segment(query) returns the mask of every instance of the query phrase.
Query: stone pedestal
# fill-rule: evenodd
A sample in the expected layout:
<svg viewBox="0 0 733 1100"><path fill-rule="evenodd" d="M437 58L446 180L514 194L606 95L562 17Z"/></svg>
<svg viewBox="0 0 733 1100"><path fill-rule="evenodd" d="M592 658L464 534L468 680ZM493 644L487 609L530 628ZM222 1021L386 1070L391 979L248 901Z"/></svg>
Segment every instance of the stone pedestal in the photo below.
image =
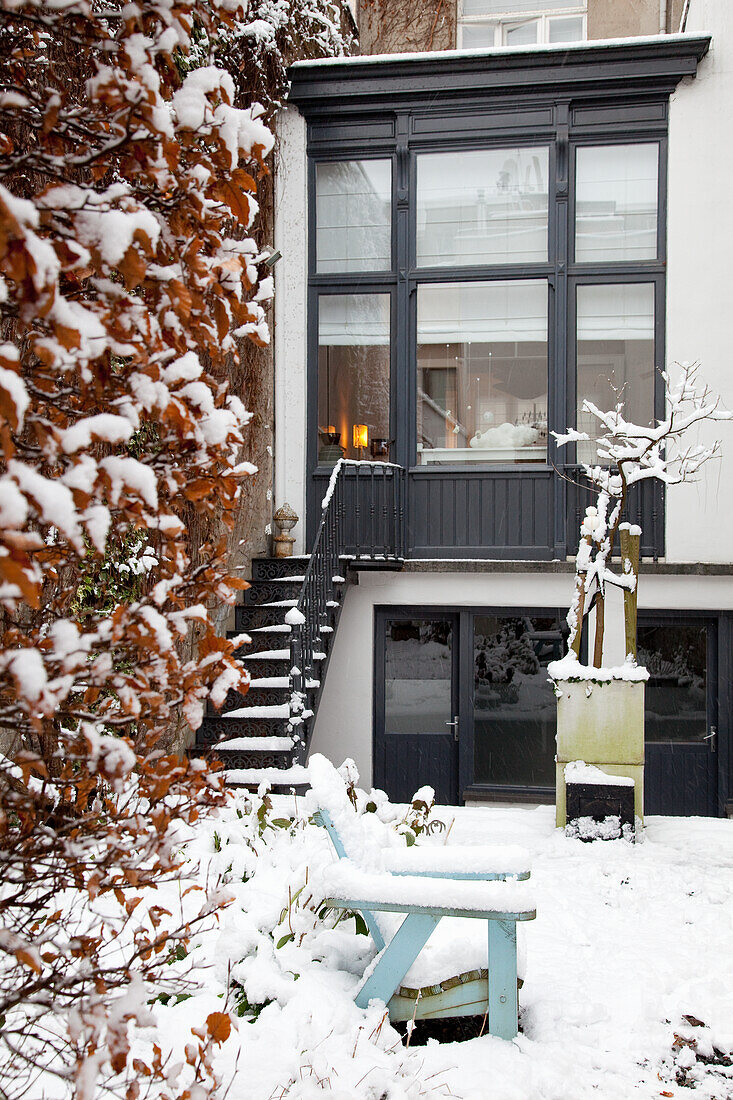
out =
<svg viewBox="0 0 733 1100"><path fill-rule="evenodd" d="M566 799L564 769L567 763L577 760L594 765L610 775L621 775L633 778L635 785L635 815L643 821L644 725L644 683L616 679L605 682L580 682L556 681L556 687L560 694L557 702L556 824L563 827L566 823Z"/></svg>

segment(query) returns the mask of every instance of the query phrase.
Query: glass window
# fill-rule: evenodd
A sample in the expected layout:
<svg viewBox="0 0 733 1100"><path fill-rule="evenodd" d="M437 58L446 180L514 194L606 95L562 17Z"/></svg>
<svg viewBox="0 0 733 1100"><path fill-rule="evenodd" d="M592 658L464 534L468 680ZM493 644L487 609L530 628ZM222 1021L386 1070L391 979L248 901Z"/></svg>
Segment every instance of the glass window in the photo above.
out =
<svg viewBox="0 0 733 1100"><path fill-rule="evenodd" d="M657 211L659 147L656 143L579 147L576 153L576 208L575 257L578 262L657 259Z"/></svg>
<svg viewBox="0 0 733 1100"><path fill-rule="evenodd" d="M341 457L357 458L384 457L389 445L390 403L390 294L347 294L343 295L320 295L319 302L318 464L333 464Z"/></svg>
<svg viewBox="0 0 733 1100"><path fill-rule="evenodd" d="M613 408L620 401L624 402L625 418L644 425L653 423L655 362L654 347L654 284L611 284L578 286L577 291L577 428L593 437L598 433L598 422L593 415L582 411L583 400L588 400L604 411ZM578 461L592 463L598 461L594 444L578 443Z"/></svg>
<svg viewBox="0 0 733 1100"><path fill-rule="evenodd" d="M450 620L388 620L386 624L385 647L385 730L390 733L430 733L451 734L451 729L445 724L452 719L452 624Z"/></svg>
<svg viewBox="0 0 733 1100"><path fill-rule="evenodd" d="M509 24L504 27L504 43L508 46L519 46L523 45L536 44L538 40L539 20L531 20L516 24Z"/></svg>
<svg viewBox="0 0 733 1100"><path fill-rule="evenodd" d="M548 21L548 42L553 43L581 41L584 39L583 22L582 17L571 17L569 18L553 18Z"/></svg>
<svg viewBox="0 0 733 1100"><path fill-rule="evenodd" d="M649 742L703 741L708 733L707 710L707 627L679 620L670 624L653 626L640 624L638 628L638 660L649 670L650 676L645 692L645 739Z"/></svg>
<svg viewBox="0 0 733 1100"><path fill-rule="evenodd" d="M461 48L468 49L492 47L495 45L495 24L484 22L467 22L462 25Z"/></svg>
<svg viewBox="0 0 733 1100"><path fill-rule="evenodd" d="M417 262L420 267L478 265L546 261L548 254L548 148L541 146L421 155L417 159Z"/></svg>
<svg viewBox="0 0 733 1100"><path fill-rule="evenodd" d="M316 164L316 235L317 273L328 273L390 270L391 266L391 160L358 160Z"/></svg>
<svg viewBox="0 0 733 1100"><path fill-rule="evenodd" d="M543 280L423 285L418 288L417 457L420 464L448 463L545 462L547 449L547 320L548 308L547 283Z"/></svg>
<svg viewBox="0 0 733 1100"><path fill-rule="evenodd" d="M556 702L547 671L548 662L562 658L565 652L565 636L558 619L545 617L474 616L474 782L506 785L551 787L555 784L556 718Z"/></svg>

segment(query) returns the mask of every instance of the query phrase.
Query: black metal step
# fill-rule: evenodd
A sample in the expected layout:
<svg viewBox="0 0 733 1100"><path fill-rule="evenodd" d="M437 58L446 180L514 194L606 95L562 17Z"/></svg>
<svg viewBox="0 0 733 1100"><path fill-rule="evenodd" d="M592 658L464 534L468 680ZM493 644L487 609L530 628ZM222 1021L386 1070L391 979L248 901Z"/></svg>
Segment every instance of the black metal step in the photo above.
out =
<svg viewBox="0 0 733 1100"><path fill-rule="evenodd" d="M243 645L237 652L238 658L246 664L247 657L259 652L268 651L274 651L281 652L289 649L290 639L290 630L276 631L253 629L248 631L246 628L235 633L247 633L251 641Z"/></svg>
<svg viewBox="0 0 733 1100"><path fill-rule="evenodd" d="M253 558L252 563L252 582L267 581L277 578L305 575L309 561L309 556L299 556L284 559L266 558Z"/></svg>
<svg viewBox="0 0 733 1100"><path fill-rule="evenodd" d="M196 735L196 741L198 745L212 745L227 739L237 737L284 737L292 735L286 718L226 718L214 715L206 715Z"/></svg>
<svg viewBox="0 0 733 1100"><path fill-rule="evenodd" d="M228 769L243 768L271 768L286 769L292 765L292 751L286 752L231 750L227 750L225 743L217 746L199 747L191 751L190 755L220 760L224 767Z"/></svg>
<svg viewBox="0 0 733 1100"><path fill-rule="evenodd" d="M284 659L272 658L260 659L250 653L249 657L254 659L248 659L248 647L241 647L236 654L249 673L252 679L270 677L288 677L290 666L289 654Z"/></svg>
<svg viewBox="0 0 733 1100"><path fill-rule="evenodd" d="M277 606L237 605L235 612L235 627L246 632L259 627L271 625L284 625L286 613L290 610L290 606Z"/></svg>
<svg viewBox="0 0 733 1100"><path fill-rule="evenodd" d="M243 606L257 605L265 603L270 603L287 599L297 599L300 595L302 588L302 580L292 580L283 578L266 581L255 581L244 593Z"/></svg>
<svg viewBox="0 0 733 1100"><path fill-rule="evenodd" d="M289 702L291 692L289 688L278 688L264 689L251 687L245 694L234 690L229 692L220 711L211 712L224 714L235 709L285 705Z"/></svg>

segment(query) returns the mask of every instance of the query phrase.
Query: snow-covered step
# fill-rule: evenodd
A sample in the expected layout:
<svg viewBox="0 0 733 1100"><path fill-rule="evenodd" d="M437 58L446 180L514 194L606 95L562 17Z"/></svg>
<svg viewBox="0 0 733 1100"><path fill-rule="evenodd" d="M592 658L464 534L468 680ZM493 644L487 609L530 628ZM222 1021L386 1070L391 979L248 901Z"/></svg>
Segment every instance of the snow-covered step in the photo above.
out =
<svg viewBox="0 0 733 1100"><path fill-rule="evenodd" d="M233 769L222 772L227 783L234 784L258 785L263 782L269 785L303 785L309 783L309 774L307 769L301 765L294 765L286 769L266 768Z"/></svg>
<svg viewBox="0 0 733 1100"><path fill-rule="evenodd" d="M271 578L267 583L273 584L282 583L301 583L305 581L305 574L301 575L295 575L275 578Z"/></svg>
<svg viewBox="0 0 733 1100"><path fill-rule="evenodd" d="M217 716L222 720L228 720L240 718L287 719L290 717L289 703L273 705L245 707L223 713Z"/></svg>
<svg viewBox="0 0 733 1100"><path fill-rule="evenodd" d="M293 747L293 741L292 737L272 735L274 736L250 737L240 737L220 741L214 746L217 750L236 751L254 751L271 752L290 751Z"/></svg>
<svg viewBox="0 0 733 1100"><path fill-rule="evenodd" d="M286 689L290 687L290 679L286 676L275 676L271 677L264 677L250 680L249 689ZM309 679L305 686L310 689L318 688L321 685L319 680Z"/></svg>
<svg viewBox="0 0 733 1100"><path fill-rule="evenodd" d="M299 601L297 597L290 599L286 599L278 601L272 601L258 605L259 607L264 608L296 607Z"/></svg>
<svg viewBox="0 0 733 1100"><path fill-rule="evenodd" d="M291 633L291 627L286 624L276 624L263 627L260 627L250 630L250 634L257 634L269 632L270 633Z"/></svg>
<svg viewBox="0 0 733 1100"><path fill-rule="evenodd" d="M250 661L259 660L290 660L290 649L280 649L278 650L261 651L246 655L241 662L246 666Z"/></svg>

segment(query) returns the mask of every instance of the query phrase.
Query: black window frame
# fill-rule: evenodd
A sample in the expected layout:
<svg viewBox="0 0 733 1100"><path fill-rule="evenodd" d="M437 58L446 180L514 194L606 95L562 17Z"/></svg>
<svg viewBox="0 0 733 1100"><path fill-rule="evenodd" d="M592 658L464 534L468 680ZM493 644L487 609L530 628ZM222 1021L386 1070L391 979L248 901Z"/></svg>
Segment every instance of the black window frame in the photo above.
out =
<svg viewBox="0 0 733 1100"><path fill-rule="evenodd" d="M300 63L291 70L291 100L306 117L309 203L308 372L306 477L308 486L307 519L311 538L322 487L332 467L317 465L317 332L314 305L318 292L393 292L391 459L406 470L407 555L561 558L572 552L576 541L575 518L585 493L563 477L578 474L572 448L558 449L550 435L546 463L416 465L416 287L422 282L459 282L542 277L549 272L548 428L561 431L573 423L575 404L575 331L571 327L571 279L665 282L666 265L666 200L669 97L683 76L693 76L711 43L707 36L613 43L584 43L565 50L512 50L486 57L437 54L427 57ZM550 153L548 263L416 268L416 156L424 153L549 145ZM656 259L576 264L573 257L575 152L580 145L598 145L658 143L658 254ZM389 272L315 273L315 162L392 158L392 268ZM524 495L537 509L516 525L521 541L485 512L478 545L468 524L455 521L451 530L434 535L422 521L419 502L427 491L435 506L445 488L458 501L467 478L489 500L506 493L518 472L536 485ZM632 507L646 527L642 556L664 554L664 491L649 485ZM656 365L665 364L664 303L657 297L655 345ZM658 416L665 406L661 378L657 378L653 405Z"/></svg>
<svg viewBox="0 0 733 1100"><path fill-rule="evenodd" d="M400 167L398 157L381 142L364 147L313 152L309 158L308 262L309 272L308 310L310 362L314 365L309 385L307 462L309 471L324 473L331 468L317 462L318 299L321 294L391 293L403 285L407 294L394 294L392 306L390 439L394 441L392 458L412 472L426 470L417 460L417 293L420 285L546 280L548 288L548 431L562 431L575 424L576 376L576 286L586 284L652 282L655 286L655 379L653 399L654 416L661 417L664 411L664 387L660 372L665 362L666 236L667 136L666 127L620 130L608 122L570 141L565 152L568 184L564 194L560 178L558 135L547 132L503 131L492 136L431 140L408 152L406 194L400 195ZM457 266L417 266L417 162L419 155L516 148L549 148L547 261ZM657 190L657 257L652 260L578 262L574 260L575 216L575 156L577 148L633 144L656 144L659 151ZM368 159L392 161L392 266L390 270L330 273L316 271L316 164ZM546 461L530 464L535 471L576 465L575 447L557 448L550 434ZM516 463L471 463L471 469L488 475L516 470ZM459 473L466 468L462 463L440 463L440 470ZM400 241L400 211L407 211L406 240Z"/></svg>

